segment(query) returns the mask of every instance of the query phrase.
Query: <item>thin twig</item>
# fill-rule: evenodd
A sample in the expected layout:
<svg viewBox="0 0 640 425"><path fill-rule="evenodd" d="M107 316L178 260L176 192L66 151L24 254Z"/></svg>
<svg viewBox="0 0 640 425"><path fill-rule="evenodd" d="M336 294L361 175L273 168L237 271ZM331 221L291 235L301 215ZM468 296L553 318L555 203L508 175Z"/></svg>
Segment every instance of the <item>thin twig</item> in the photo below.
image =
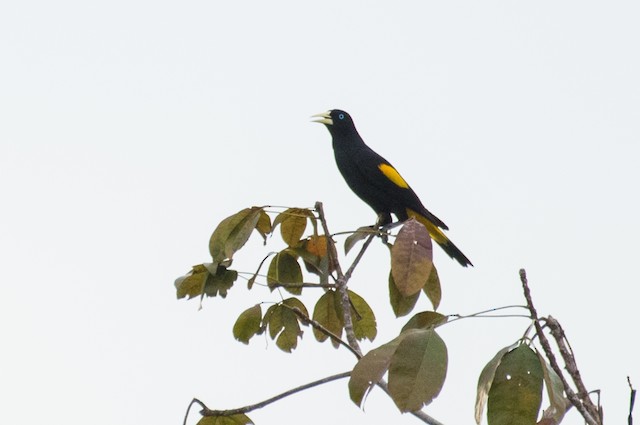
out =
<svg viewBox="0 0 640 425"><path fill-rule="evenodd" d="M521 269L519 274L528 308L531 314L531 318L534 322L537 334L543 349L551 366L563 383L564 390L569 400L576 408L584 418L588 425L601 425L601 421L597 420L598 416L594 415L583 403L570 386L557 362L548 340L544 334L538 315L533 303L527 279L525 270Z"/></svg>
<svg viewBox="0 0 640 425"><path fill-rule="evenodd" d="M349 298L347 285L348 281L342 270L337 257L337 252L335 243L330 235L324 212L322 202L316 202L315 207L320 220L328 242L328 248L329 264L334 264L338 278L336 280L337 290L340 296L343 313L344 328L348 343L353 349L361 355L362 353L357 340L353 327L353 320L351 314L351 303Z"/></svg>
<svg viewBox="0 0 640 425"><path fill-rule="evenodd" d="M240 408L223 410L215 410L207 408L201 401L196 401L203 407L200 413L203 416L230 416L238 414L244 414L254 410L259 409L284 398L294 394L316 386L322 385L333 381L346 378L351 375L351 371L345 372L323 378L297 387L255 404L246 406Z"/></svg>
<svg viewBox="0 0 640 425"><path fill-rule="evenodd" d="M636 393L636 389L633 388L630 378L627 375L627 379L630 390L630 403L628 419L628 425L633 425L633 412L635 401Z"/></svg>
<svg viewBox="0 0 640 425"><path fill-rule="evenodd" d="M186 411L183 423L183 425L186 425L187 423L188 416L190 412L190 410L194 403L195 404L200 404L201 408L205 408L206 407L199 399L195 398L188 404L187 411Z"/></svg>

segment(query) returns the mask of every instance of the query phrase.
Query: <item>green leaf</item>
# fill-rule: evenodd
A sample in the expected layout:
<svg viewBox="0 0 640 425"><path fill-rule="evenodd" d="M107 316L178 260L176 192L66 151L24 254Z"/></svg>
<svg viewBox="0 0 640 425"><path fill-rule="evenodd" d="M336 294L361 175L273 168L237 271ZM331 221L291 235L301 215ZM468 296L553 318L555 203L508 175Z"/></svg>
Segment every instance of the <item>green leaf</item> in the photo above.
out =
<svg viewBox="0 0 640 425"><path fill-rule="evenodd" d="M431 239L425 227L413 219L409 219L402 227L398 233L396 240L391 250L391 269L396 286L402 295L407 296L413 295L424 287L429 277L433 265L432 260L432 244Z"/></svg>
<svg viewBox="0 0 640 425"><path fill-rule="evenodd" d="M442 388L446 376L448 359L446 346L444 342L434 330L409 330L393 355L389 368L389 391L392 398L402 412L416 411L429 404L439 393Z"/></svg>
<svg viewBox="0 0 640 425"><path fill-rule="evenodd" d="M351 374L348 386L351 400L357 405L361 407L363 406L365 396L382 378L388 369L393 356L402 340L410 333L402 333L391 341L377 348L370 351L358 361Z"/></svg>
<svg viewBox="0 0 640 425"><path fill-rule="evenodd" d="M268 318L269 336L274 340L282 330L284 327L282 316L282 311L284 308L279 304L271 306L265 315L263 321Z"/></svg>
<svg viewBox="0 0 640 425"><path fill-rule="evenodd" d="M255 229L261 235L263 239L265 244L266 244L267 235L271 234L272 226L270 216L263 210L262 210L256 223Z"/></svg>
<svg viewBox="0 0 640 425"><path fill-rule="evenodd" d="M427 296L431 302L435 312L440 304L442 294L441 289L440 281L436 267L433 265L427 281L423 289L424 292Z"/></svg>
<svg viewBox="0 0 640 425"><path fill-rule="evenodd" d="M349 236L345 239L344 246L345 255L349 253L349 252L356 244L362 240L366 239L369 235L378 233L378 230L370 226L364 226L359 228Z"/></svg>
<svg viewBox="0 0 640 425"><path fill-rule="evenodd" d="M259 333L261 329L262 313L260 304L256 304L255 306L251 307L240 314L233 327L233 336L239 341L245 344L249 343L250 338Z"/></svg>
<svg viewBox="0 0 640 425"><path fill-rule="evenodd" d="M352 309L352 318L354 334L358 340L368 339L372 342L375 338L377 334L376 319L373 311L363 298L354 292L349 290L348 293ZM342 310L340 308L339 314Z"/></svg>
<svg viewBox="0 0 640 425"><path fill-rule="evenodd" d="M294 208L290 208L277 215L273 224L273 229L280 223L280 229L283 240L288 246L293 247L297 245L302 237L306 228L307 218L314 218L313 214L309 209Z"/></svg>
<svg viewBox="0 0 640 425"><path fill-rule="evenodd" d="M203 264L193 266L191 271L187 275L177 278L175 282L177 300L188 296L188 299L199 296L203 293L206 280L210 276L207 267Z"/></svg>
<svg viewBox="0 0 640 425"><path fill-rule="evenodd" d="M430 311L425 311L416 314L406 323L401 332L407 331L411 329L432 329L437 327L447 322L448 320L447 316L445 316L439 313Z"/></svg>
<svg viewBox="0 0 640 425"><path fill-rule="evenodd" d="M301 268L296 258L285 250L275 255L271 261L267 275L267 283L272 290L279 284L291 285L300 284L303 282L303 277ZM298 295L302 293L302 287L290 286L285 286L286 290L293 294Z"/></svg>
<svg viewBox="0 0 640 425"><path fill-rule="evenodd" d="M285 352L290 352L297 347L297 340L302 334L298 321L298 317L290 308L298 308L304 314L308 316L306 308L302 302L295 298L288 298L279 305L274 306L270 314L269 323L269 331L270 337L276 341L276 345Z"/></svg>
<svg viewBox="0 0 640 425"><path fill-rule="evenodd" d="M398 289L393 279L393 275L390 271L388 280L389 282L389 292L390 302L394 313L396 317L400 317L406 315L412 311L420 295L420 291L414 294L409 296L404 296Z"/></svg>
<svg viewBox="0 0 640 425"><path fill-rule="evenodd" d="M542 364L543 378L550 404L548 408L543 411L542 419L546 420L545 425L556 425L561 422L570 404L569 400L564 397L564 387L561 379L539 351L537 353L541 366Z"/></svg>
<svg viewBox="0 0 640 425"><path fill-rule="evenodd" d="M297 308L306 316L308 316L307 309L301 301L295 298L288 298L281 303L271 306L265 314L262 320L264 328L266 321L269 329L269 336L276 341L276 345L285 352L290 352L297 347L297 339L302 336L302 332L300 328L298 316L292 310L292 308Z"/></svg>
<svg viewBox="0 0 640 425"><path fill-rule="evenodd" d="M200 419L197 425L252 425L254 424L249 417L243 414L235 414L237 415L223 416L207 416Z"/></svg>
<svg viewBox="0 0 640 425"><path fill-rule="evenodd" d="M214 263L220 263L226 260L231 260L235 252L239 250L245 244L253 230L256 226L263 209L259 207L254 207L250 208L246 208L233 215L226 218L220 223L214 231L210 239L209 246L210 253Z"/></svg>
<svg viewBox="0 0 640 425"><path fill-rule="evenodd" d="M299 325L297 317L294 312L286 308L282 308L281 313L283 328L282 332L278 336L276 340L276 345L282 350L289 353L293 351L297 346L297 339L303 335Z"/></svg>
<svg viewBox="0 0 640 425"><path fill-rule="evenodd" d="M266 329L268 327L270 339L274 339L281 330L283 326L279 310L282 308L280 304L274 304L268 308L262 319L262 329Z"/></svg>
<svg viewBox="0 0 640 425"><path fill-rule="evenodd" d="M219 295L224 299L227 295L228 291L233 285L238 276L237 270L228 270L225 266L219 265L217 268L215 275L210 272L205 283L204 292L207 296L212 297Z"/></svg>
<svg viewBox="0 0 640 425"><path fill-rule="evenodd" d="M483 413L495 375L497 369L504 355L519 345L519 341L500 350L484 367L479 377L477 388L477 393L475 407L475 420L478 425L481 423Z"/></svg>
<svg viewBox="0 0 640 425"><path fill-rule="evenodd" d="M306 317L309 317L308 311L306 307L299 299L294 297L290 297L282 301L282 304L291 308L296 308L302 312Z"/></svg>
<svg viewBox="0 0 640 425"><path fill-rule="evenodd" d="M535 425L542 399L543 376L542 367L536 353L526 343L521 345L503 356L499 366L496 370L494 378L488 397L487 419L489 425Z"/></svg>
<svg viewBox="0 0 640 425"><path fill-rule="evenodd" d="M313 314L312 319L318 323L338 337L340 337L344 326L342 316L336 308L338 295L335 290L327 290L316 303ZM313 327L313 333L317 341L323 342L329 338L329 336Z"/></svg>

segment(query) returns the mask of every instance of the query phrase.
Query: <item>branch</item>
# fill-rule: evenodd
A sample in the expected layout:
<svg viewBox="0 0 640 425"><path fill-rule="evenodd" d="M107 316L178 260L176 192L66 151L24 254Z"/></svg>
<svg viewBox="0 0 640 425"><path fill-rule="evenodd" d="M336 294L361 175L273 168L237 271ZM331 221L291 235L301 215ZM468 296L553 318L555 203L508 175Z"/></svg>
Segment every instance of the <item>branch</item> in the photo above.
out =
<svg viewBox="0 0 640 425"><path fill-rule="evenodd" d="M592 415L598 418L600 423L602 423L602 413L601 408L595 406L589 397L589 392L584 384L577 366L574 354L569 344L563 329L560 324L555 318L548 316L546 319L546 324L549 328L551 333L555 340L561 355L565 363L565 367L572 379L578 391L578 396Z"/></svg>
<svg viewBox="0 0 640 425"><path fill-rule="evenodd" d="M548 359L551 366L561 380L568 399L571 403L578 410L585 420L588 425L601 425L602 421L596 409L586 393L585 398L578 397L570 386L557 362L548 340L544 334L538 315L533 303L527 279L525 270L521 269L519 273L528 309L529 309L541 345ZM558 341L554 334L557 344ZM573 358L571 353L569 357Z"/></svg>
<svg viewBox="0 0 640 425"><path fill-rule="evenodd" d="M230 416L238 414L244 414L263 407L289 396L307 389L337 380L349 377L352 371L348 371L320 379L297 387L255 404L246 406L240 408L223 410L214 410L210 409L200 401L195 398L188 407L190 408L194 401L202 406L200 413L203 416Z"/></svg>
<svg viewBox="0 0 640 425"><path fill-rule="evenodd" d="M336 282L337 290L340 296L343 313L344 328L349 345L360 355L362 355L353 327L353 320L351 316L351 303L349 298L347 285L348 279L343 273L340 265L338 261L336 247L329 231L324 212L322 203L316 201L315 208L318 213L325 235L327 236L328 246L327 252L329 257L329 264L335 264L336 272L338 276Z"/></svg>

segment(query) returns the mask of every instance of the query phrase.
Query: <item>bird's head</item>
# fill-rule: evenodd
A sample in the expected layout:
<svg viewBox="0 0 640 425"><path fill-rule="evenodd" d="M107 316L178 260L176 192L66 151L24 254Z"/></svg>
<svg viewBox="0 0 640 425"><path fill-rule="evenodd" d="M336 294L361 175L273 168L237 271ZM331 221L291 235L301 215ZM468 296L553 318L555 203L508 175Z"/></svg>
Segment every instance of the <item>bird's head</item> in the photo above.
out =
<svg viewBox="0 0 640 425"><path fill-rule="evenodd" d="M313 115L313 122L321 123L324 124L332 135L353 133L357 133L351 116L345 111L337 109L333 109L319 114Z"/></svg>

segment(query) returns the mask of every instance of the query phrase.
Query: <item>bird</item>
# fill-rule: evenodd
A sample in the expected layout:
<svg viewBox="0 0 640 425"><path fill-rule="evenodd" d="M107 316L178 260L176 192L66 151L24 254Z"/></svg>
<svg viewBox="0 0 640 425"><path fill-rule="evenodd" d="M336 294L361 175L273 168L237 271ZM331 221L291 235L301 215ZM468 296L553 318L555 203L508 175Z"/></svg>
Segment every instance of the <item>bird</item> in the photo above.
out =
<svg viewBox="0 0 640 425"><path fill-rule="evenodd" d="M424 225L432 238L451 258L457 260L463 267L474 266L471 262L443 231L449 229L446 224L427 209L410 186L393 165L367 145L359 134L351 117L346 111L333 109L312 116L314 122L324 124L332 137L332 142L336 164L345 181L352 191L375 211L378 216L376 226L384 226L392 223L391 213L401 222L413 218Z"/></svg>

